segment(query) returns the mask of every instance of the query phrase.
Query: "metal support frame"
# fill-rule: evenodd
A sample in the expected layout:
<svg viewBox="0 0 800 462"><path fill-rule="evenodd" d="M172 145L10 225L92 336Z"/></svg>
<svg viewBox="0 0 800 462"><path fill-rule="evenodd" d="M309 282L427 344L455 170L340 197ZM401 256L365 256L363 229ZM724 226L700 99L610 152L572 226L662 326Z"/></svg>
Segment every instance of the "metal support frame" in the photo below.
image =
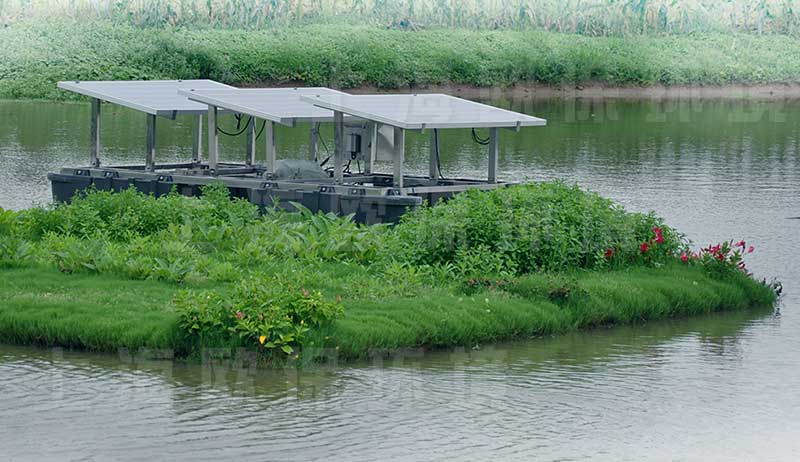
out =
<svg viewBox="0 0 800 462"><path fill-rule="evenodd" d="M245 161L246 165L251 166L255 164L256 152L256 121L254 117L250 117L248 122L246 142L247 143L246 150L246 157Z"/></svg>
<svg viewBox="0 0 800 462"><path fill-rule="evenodd" d="M156 115L152 114L147 114L146 131L146 153L145 170L151 172L155 170L156 139Z"/></svg>
<svg viewBox="0 0 800 462"><path fill-rule="evenodd" d="M312 122L311 127L309 131L309 159L317 161L318 144L319 136L319 132L320 122Z"/></svg>
<svg viewBox="0 0 800 462"><path fill-rule="evenodd" d="M334 111L334 182L337 184L343 184L343 160L345 148L344 125L344 114L338 111Z"/></svg>
<svg viewBox="0 0 800 462"><path fill-rule="evenodd" d="M265 121L265 138L266 154L265 163L266 171L271 174L274 174L276 169L276 154L275 123L271 121Z"/></svg>
<svg viewBox="0 0 800 462"><path fill-rule="evenodd" d="M218 137L217 128L218 124L217 120L218 116L218 108L215 106L209 105L208 112L208 159L209 169L216 171L218 167Z"/></svg>
<svg viewBox="0 0 800 462"><path fill-rule="evenodd" d="M92 98L91 103L91 115L90 138L90 167L100 167L100 154L101 148L100 131L101 119L100 121L101 111L101 101L96 98Z"/></svg>
<svg viewBox="0 0 800 462"><path fill-rule="evenodd" d="M429 161L429 176L433 181L437 181L440 175L438 164L439 166L438 151L438 129L434 129L430 131L430 143L429 152L430 156Z"/></svg>
<svg viewBox="0 0 800 462"><path fill-rule="evenodd" d="M373 121L369 126L370 137L369 152L365 161L365 173L370 174L373 172L374 164L377 158L378 136L379 123Z"/></svg>
<svg viewBox="0 0 800 462"><path fill-rule="evenodd" d="M488 183L497 183L498 160L499 144L498 128L494 127L489 129L489 134L490 138L489 143L489 151L488 174Z"/></svg>
<svg viewBox="0 0 800 462"><path fill-rule="evenodd" d="M203 118L202 114L197 114L193 116L192 153L192 163L198 164L202 161L202 156Z"/></svg>
<svg viewBox="0 0 800 462"><path fill-rule="evenodd" d="M403 169L405 150L405 130L398 127L394 127L393 135L394 145L393 168L393 185L397 188L403 188Z"/></svg>

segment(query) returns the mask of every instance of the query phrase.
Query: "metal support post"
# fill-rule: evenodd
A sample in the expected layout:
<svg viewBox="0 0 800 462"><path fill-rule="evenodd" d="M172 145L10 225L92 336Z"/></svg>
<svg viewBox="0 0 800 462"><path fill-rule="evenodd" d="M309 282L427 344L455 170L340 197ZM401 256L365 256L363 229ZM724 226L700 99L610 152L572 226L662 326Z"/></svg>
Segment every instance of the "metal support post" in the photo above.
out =
<svg viewBox="0 0 800 462"><path fill-rule="evenodd" d="M208 114L208 157L209 169L216 171L218 167L218 139L217 126L218 108L215 106L209 105Z"/></svg>
<svg viewBox="0 0 800 462"><path fill-rule="evenodd" d="M251 166L255 164L256 150L256 123L255 118L251 117L249 120L247 130L247 138L246 157L245 161L246 165Z"/></svg>
<svg viewBox="0 0 800 462"><path fill-rule="evenodd" d="M394 143L393 170L393 182L395 188L403 188L403 169L405 149L405 133L404 129L398 127L394 127L393 135Z"/></svg>
<svg viewBox="0 0 800 462"><path fill-rule="evenodd" d="M265 121L265 135L266 157L265 161L266 165L267 173L274 174L276 169L276 154L275 123L271 121Z"/></svg>
<svg viewBox="0 0 800 462"><path fill-rule="evenodd" d="M147 114L146 131L146 152L145 171L151 172L155 170L156 138L156 115L152 114Z"/></svg>
<svg viewBox="0 0 800 462"><path fill-rule="evenodd" d="M309 133L309 159L317 161L318 144L319 134L319 130L320 122L312 122L311 127Z"/></svg>
<svg viewBox="0 0 800 462"><path fill-rule="evenodd" d="M100 131L101 101L94 97L91 101L91 117L90 140L90 167L98 167L100 164L100 154L101 148Z"/></svg>
<svg viewBox="0 0 800 462"><path fill-rule="evenodd" d="M372 174L373 172L374 164L377 158L378 133L379 125L376 121L369 124L370 138L370 147L368 155L365 161L365 174Z"/></svg>
<svg viewBox="0 0 800 462"><path fill-rule="evenodd" d="M338 111L334 111L334 180L336 184L343 184L343 160L345 148L344 127L344 122L343 113Z"/></svg>
<svg viewBox="0 0 800 462"><path fill-rule="evenodd" d="M498 160L499 142L498 129L495 127L489 129L490 140L489 143L489 152L488 175L488 183L497 183Z"/></svg>
<svg viewBox="0 0 800 462"><path fill-rule="evenodd" d="M192 163L199 164L202 159L202 154L203 118L202 114L197 114L193 116L192 152Z"/></svg>

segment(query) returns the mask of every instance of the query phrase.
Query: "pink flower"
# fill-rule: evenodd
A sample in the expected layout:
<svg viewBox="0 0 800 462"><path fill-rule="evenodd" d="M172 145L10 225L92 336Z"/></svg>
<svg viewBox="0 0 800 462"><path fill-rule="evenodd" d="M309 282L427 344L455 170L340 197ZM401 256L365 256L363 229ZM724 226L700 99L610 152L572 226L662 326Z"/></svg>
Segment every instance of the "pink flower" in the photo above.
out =
<svg viewBox="0 0 800 462"><path fill-rule="evenodd" d="M734 247L740 247L744 248L746 245L744 240L740 240L740 241L734 244Z"/></svg>
<svg viewBox="0 0 800 462"><path fill-rule="evenodd" d="M660 244L662 244L664 241L663 235L658 233L655 239L655 243Z"/></svg>
<svg viewBox="0 0 800 462"><path fill-rule="evenodd" d="M754 250L754 246L750 245L752 246L748 246L750 247L748 248L747 253L752 253Z"/></svg>
<svg viewBox="0 0 800 462"><path fill-rule="evenodd" d="M681 262L686 263L687 263L689 259L688 255L684 252L680 255L680 258Z"/></svg>
<svg viewBox="0 0 800 462"><path fill-rule="evenodd" d="M643 242L640 246L640 250L642 253L646 253L648 251L649 247L648 243L647 242Z"/></svg>
<svg viewBox="0 0 800 462"><path fill-rule="evenodd" d="M243 313L241 311L237 311L236 314L237 319L241 320L242 318L243 320Z"/></svg>

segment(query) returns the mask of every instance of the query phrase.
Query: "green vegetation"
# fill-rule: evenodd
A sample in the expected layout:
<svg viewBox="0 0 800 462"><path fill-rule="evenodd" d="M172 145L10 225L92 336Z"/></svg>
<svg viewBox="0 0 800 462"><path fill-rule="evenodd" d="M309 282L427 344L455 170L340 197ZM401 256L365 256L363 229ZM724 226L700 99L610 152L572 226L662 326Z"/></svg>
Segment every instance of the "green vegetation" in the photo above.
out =
<svg viewBox="0 0 800 462"><path fill-rule="evenodd" d="M15 22L0 31L0 98L65 98L76 97L54 87L58 80L113 80L175 78L209 78L235 85L288 84L352 88L362 86L396 88L459 84L483 87L536 84L565 85L598 82L613 85L721 85L733 83L764 83L797 82L800 78L800 42L788 35L725 34L713 32L685 35L610 37L594 37L537 30L503 30L431 29L407 31L375 26L339 24L319 24L255 30L236 30L216 28L141 28L120 21L33 20Z"/></svg>
<svg viewBox="0 0 800 462"><path fill-rule="evenodd" d="M544 183L462 194L448 202L408 214L396 227L355 225L346 217L269 209L260 214L256 206L242 200L231 200L224 185L208 185L199 199L172 194L158 199L129 190L119 193L93 192L68 204L14 212L0 210L0 341L72 346L103 350L125 347L173 348L179 355L195 354L205 347L257 349L268 359L300 354L309 360L334 350L344 357L361 357L375 350L425 346L467 345L592 327L770 304L776 298L772 290L741 271L745 243L727 244L691 254L683 237L652 214L630 214L609 200L561 183Z"/></svg>
<svg viewBox="0 0 800 462"><path fill-rule="evenodd" d="M141 26L192 26L203 25L219 27L257 28L279 25L294 25L312 22L351 21L416 30L421 27L499 28L536 29L594 35L645 33L688 33L702 31L730 31L795 33L800 25L800 16L792 0L733 1L727 0L523 0L507 1L477 0L271 0L160 0L156 1L112 0L5 0L0 3L0 19L10 22L28 18L51 17L74 17L122 21Z"/></svg>

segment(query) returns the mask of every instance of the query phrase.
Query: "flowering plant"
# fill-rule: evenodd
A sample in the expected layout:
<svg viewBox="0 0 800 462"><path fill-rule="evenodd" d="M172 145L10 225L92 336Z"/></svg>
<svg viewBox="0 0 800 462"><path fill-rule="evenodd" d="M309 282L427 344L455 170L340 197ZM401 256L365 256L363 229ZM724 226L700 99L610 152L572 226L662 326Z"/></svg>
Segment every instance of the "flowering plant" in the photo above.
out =
<svg viewBox="0 0 800 462"><path fill-rule="evenodd" d="M699 264L710 271L717 274L723 274L733 271L742 271L748 275L752 275L748 271L744 259L744 255L752 253L755 249L753 245L748 246L744 240L736 241L731 240L701 248L697 253L689 252L683 252L679 257L682 262L686 264Z"/></svg>

